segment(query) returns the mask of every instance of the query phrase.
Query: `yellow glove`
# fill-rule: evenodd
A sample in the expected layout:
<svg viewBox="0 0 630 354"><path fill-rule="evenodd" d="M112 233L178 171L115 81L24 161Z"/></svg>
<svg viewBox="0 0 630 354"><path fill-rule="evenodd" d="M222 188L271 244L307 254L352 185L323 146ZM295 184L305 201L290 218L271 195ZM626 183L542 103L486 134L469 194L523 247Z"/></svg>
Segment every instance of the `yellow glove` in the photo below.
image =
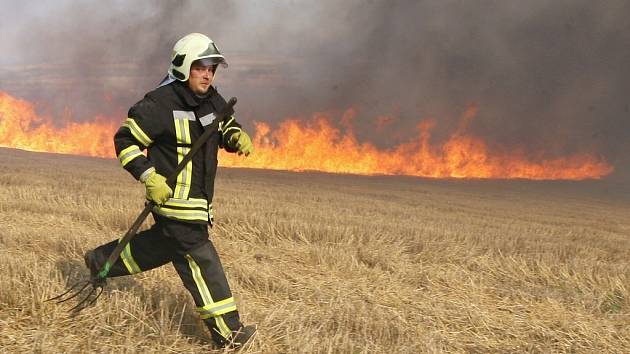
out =
<svg viewBox="0 0 630 354"><path fill-rule="evenodd" d="M250 155L254 149L253 144L249 136L246 132L242 131L238 131L233 134L230 139L231 144L237 148L238 152L238 156L243 154L246 156Z"/></svg>
<svg viewBox="0 0 630 354"><path fill-rule="evenodd" d="M173 191L166 183L166 178L159 174L154 171L152 171L149 175L143 182L145 184L146 192L146 198L151 201L152 201L158 205L161 205L169 199L173 195Z"/></svg>

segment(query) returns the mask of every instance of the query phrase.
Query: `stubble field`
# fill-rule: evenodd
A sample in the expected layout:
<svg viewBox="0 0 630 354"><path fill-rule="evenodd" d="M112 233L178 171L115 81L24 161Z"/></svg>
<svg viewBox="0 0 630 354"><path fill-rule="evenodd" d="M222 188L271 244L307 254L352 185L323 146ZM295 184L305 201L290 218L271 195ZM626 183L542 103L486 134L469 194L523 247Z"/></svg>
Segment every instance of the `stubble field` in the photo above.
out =
<svg viewBox="0 0 630 354"><path fill-rule="evenodd" d="M630 353L630 188L606 182L440 181L399 177L366 177L221 168L217 177L216 224L211 237L219 252L245 323L258 323L259 333L245 353L316 353L557 352ZM187 353L214 352L208 332L195 314L193 302L170 265L137 276L112 279L97 305L76 316L68 316L67 308L43 301L86 274L81 257L87 249L122 236L143 206L143 187L123 171L116 161L0 149L0 353Z"/></svg>

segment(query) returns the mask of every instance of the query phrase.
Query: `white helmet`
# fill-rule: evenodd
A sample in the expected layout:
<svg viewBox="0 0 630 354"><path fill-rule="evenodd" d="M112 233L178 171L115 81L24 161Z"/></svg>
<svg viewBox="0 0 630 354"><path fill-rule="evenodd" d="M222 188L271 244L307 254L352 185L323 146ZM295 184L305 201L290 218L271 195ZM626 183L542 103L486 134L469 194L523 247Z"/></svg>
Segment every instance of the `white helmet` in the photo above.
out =
<svg viewBox="0 0 630 354"><path fill-rule="evenodd" d="M191 33L182 38L174 44L171 60L171 64L168 71L169 76L173 79L181 81L188 81L190 69L192 63L196 60L202 59L203 65L216 65L220 64L226 68L228 65L224 57L219 51L215 43L208 37L200 33Z"/></svg>

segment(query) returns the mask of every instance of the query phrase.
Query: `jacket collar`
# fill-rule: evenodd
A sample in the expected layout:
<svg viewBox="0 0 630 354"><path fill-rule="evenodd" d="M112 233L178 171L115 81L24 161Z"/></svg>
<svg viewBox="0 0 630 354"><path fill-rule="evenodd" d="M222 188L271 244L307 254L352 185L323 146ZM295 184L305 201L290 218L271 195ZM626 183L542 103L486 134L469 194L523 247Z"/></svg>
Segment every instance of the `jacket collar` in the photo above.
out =
<svg viewBox="0 0 630 354"><path fill-rule="evenodd" d="M187 105L192 107L196 107L200 104L200 100L196 98L194 94L188 87L184 82L176 81L171 84L174 90L177 94Z"/></svg>

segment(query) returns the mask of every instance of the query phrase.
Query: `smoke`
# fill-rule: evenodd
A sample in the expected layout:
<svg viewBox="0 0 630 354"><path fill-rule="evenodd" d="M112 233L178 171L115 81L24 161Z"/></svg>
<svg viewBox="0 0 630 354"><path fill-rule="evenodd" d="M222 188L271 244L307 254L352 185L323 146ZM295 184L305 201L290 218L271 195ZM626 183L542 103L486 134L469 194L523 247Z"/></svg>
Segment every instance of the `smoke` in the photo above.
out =
<svg viewBox="0 0 630 354"><path fill-rule="evenodd" d="M316 111L341 111L354 106L358 111L354 124L358 137L386 147L410 136L421 118L436 118L437 140L455 129L459 118L472 103L478 107L478 113L468 129L496 145L522 146L531 151L547 151L550 155L586 151L598 151L621 171L630 174L629 152L630 110L627 95L630 90L630 22L630 3L626 1L464 1L274 1L258 2L225 0L209 2L136 1L101 2L61 1L46 5L28 1L0 5L3 14L12 13L0 25L2 57L0 61L0 90L38 102L40 108L53 114L70 110L77 120L90 119L97 114L119 116L165 75L173 42L188 32L203 32L213 38L227 57L230 67L218 73L217 84L224 96L239 96L238 113L247 128L253 120L275 121L293 115L307 115ZM385 135L375 122L385 116L396 116Z"/></svg>

